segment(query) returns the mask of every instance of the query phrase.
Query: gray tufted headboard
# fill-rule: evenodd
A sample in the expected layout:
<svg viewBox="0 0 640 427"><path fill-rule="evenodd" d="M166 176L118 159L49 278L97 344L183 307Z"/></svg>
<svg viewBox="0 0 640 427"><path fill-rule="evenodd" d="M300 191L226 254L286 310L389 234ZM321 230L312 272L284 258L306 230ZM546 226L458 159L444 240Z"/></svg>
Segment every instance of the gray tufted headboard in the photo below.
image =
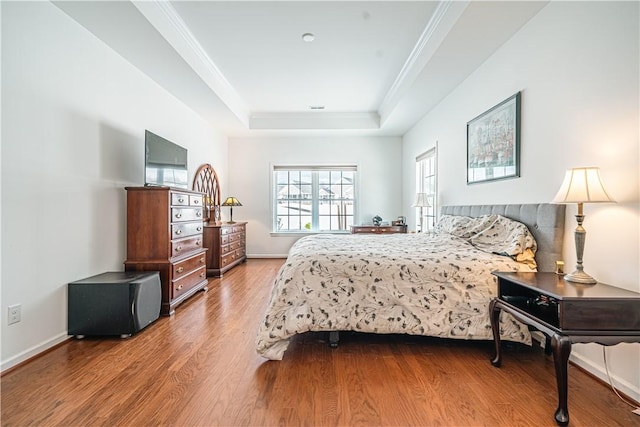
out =
<svg viewBox="0 0 640 427"><path fill-rule="evenodd" d="M440 214L451 215L458 215L474 217L490 214L498 214L521 222L527 226L536 240L538 247L536 255L536 261L538 265L538 271L555 271L555 261L563 259L562 252L566 205L562 204L511 204L507 205L479 205L443 206Z"/></svg>

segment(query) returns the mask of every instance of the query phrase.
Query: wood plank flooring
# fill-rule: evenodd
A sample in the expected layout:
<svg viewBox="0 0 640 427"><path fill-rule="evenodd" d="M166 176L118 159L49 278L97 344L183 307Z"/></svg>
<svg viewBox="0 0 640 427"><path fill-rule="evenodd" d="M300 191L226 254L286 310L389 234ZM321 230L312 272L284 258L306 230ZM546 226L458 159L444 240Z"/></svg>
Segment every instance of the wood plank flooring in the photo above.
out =
<svg viewBox="0 0 640 427"><path fill-rule="evenodd" d="M209 292L198 294L177 308L174 317L164 317L129 339L91 338L72 340L1 377L2 426L379 426L554 426L553 414L557 400L553 361L539 349L512 344L504 350L502 369L490 366L491 344L404 336L382 336L344 333L338 350L328 348L326 333L307 333L295 338L282 361L265 361L253 349L257 327L264 312L274 278L283 260L250 260L209 283ZM569 407L572 426L640 426L640 419L605 386L571 365L569 369Z"/></svg>

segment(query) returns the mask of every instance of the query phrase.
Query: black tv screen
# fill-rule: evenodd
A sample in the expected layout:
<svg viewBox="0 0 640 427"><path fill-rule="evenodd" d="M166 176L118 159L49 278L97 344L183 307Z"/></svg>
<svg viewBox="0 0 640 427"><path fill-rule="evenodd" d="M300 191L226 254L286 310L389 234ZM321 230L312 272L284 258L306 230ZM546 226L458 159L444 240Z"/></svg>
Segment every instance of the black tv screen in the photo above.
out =
<svg viewBox="0 0 640 427"><path fill-rule="evenodd" d="M165 186L181 188L188 188L188 179L187 150L147 130L145 132L145 185L152 186Z"/></svg>

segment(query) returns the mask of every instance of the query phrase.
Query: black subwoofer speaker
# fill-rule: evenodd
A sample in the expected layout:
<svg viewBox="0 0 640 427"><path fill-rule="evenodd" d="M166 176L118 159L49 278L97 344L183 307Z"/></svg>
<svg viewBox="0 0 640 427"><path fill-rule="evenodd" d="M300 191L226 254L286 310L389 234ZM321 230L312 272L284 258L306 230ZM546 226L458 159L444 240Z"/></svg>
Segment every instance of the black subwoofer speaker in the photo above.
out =
<svg viewBox="0 0 640 427"><path fill-rule="evenodd" d="M87 335L119 335L123 337L129 336L149 325L159 317L161 301L161 289L159 272L107 272L68 284L68 334L81 338Z"/></svg>

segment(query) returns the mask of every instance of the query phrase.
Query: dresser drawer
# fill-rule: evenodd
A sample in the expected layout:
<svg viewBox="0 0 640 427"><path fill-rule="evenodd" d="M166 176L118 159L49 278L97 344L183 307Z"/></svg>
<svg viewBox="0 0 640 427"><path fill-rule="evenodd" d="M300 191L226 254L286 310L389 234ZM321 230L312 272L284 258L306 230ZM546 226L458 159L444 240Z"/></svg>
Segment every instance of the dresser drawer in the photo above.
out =
<svg viewBox="0 0 640 427"><path fill-rule="evenodd" d="M190 195L189 198L189 205L198 207L199 206L203 206L203 197L200 195Z"/></svg>
<svg viewBox="0 0 640 427"><path fill-rule="evenodd" d="M226 245L222 245L220 248L220 255L223 256L224 256L230 253L235 249L232 250L230 243Z"/></svg>
<svg viewBox="0 0 640 427"><path fill-rule="evenodd" d="M172 254L174 257L179 256L182 254L185 254L191 251L202 248L202 236L198 235L190 238L172 241Z"/></svg>
<svg viewBox="0 0 640 427"><path fill-rule="evenodd" d="M190 196L187 194L175 192L171 194L171 205L176 206L188 206L189 204Z"/></svg>
<svg viewBox="0 0 640 427"><path fill-rule="evenodd" d="M202 220L203 213L202 212L202 208L172 208L172 221L175 222Z"/></svg>
<svg viewBox="0 0 640 427"><path fill-rule="evenodd" d="M228 243L241 241L242 236L241 233L233 233L227 235L228 237Z"/></svg>
<svg viewBox="0 0 640 427"><path fill-rule="evenodd" d="M221 245L225 245L229 243L229 235L227 234L223 234L222 236L221 234L220 241Z"/></svg>
<svg viewBox="0 0 640 427"><path fill-rule="evenodd" d="M237 258L238 260L238 255L236 251L232 251L221 257L220 268L223 268L235 261Z"/></svg>
<svg viewBox="0 0 640 427"><path fill-rule="evenodd" d="M174 299L185 293L206 279L206 267L202 265L202 267L172 282L173 290L173 297Z"/></svg>
<svg viewBox="0 0 640 427"><path fill-rule="evenodd" d="M188 274L194 270L206 265L205 253L202 253L197 256L189 258L173 265L172 267L173 273L173 281Z"/></svg>
<svg viewBox="0 0 640 427"><path fill-rule="evenodd" d="M202 233L203 227L203 222L191 222L189 223L178 223L172 224L172 239L176 239L178 238L185 237Z"/></svg>

